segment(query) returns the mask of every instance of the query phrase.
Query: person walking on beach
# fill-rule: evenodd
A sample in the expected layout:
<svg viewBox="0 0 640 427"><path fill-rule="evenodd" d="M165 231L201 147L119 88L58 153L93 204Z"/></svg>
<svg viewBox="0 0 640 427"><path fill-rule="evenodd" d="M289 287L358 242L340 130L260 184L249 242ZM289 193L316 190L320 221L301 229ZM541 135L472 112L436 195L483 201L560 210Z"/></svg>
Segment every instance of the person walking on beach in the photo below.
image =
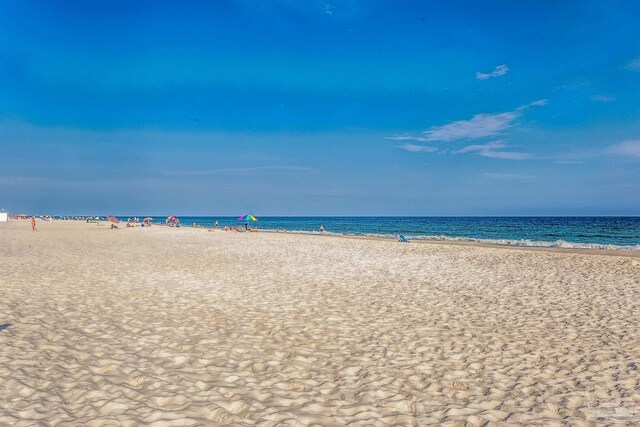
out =
<svg viewBox="0 0 640 427"><path fill-rule="evenodd" d="M320 225L319 230L321 233L325 232L324 226L322 225Z"/></svg>
<svg viewBox="0 0 640 427"><path fill-rule="evenodd" d="M32 231L37 231L36 227L36 223L35 218L33 215L31 219Z"/></svg>

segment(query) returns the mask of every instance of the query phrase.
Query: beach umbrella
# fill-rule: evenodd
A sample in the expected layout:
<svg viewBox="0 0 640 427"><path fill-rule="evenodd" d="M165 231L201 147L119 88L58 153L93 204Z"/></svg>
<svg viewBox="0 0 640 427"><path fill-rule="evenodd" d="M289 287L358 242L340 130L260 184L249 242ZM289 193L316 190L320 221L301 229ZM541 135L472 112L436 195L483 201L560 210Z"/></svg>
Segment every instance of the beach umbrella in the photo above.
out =
<svg viewBox="0 0 640 427"><path fill-rule="evenodd" d="M248 222L251 221L258 221L258 219L252 215L250 214L246 214L237 218L238 221L245 221L245 229L249 230L248 229Z"/></svg>
<svg viewBox="0 0 640 427"><path fill-rule="evenodd" d="M153 218L149 217L145 217L147 218L144 218L143 222L150 223L153 221Z"/></svg>
<svg viewBox="0 0 640 427"><path fill-rule="evenodd" d="M108 216L107 218L110 222L114 223L118 223L120 222L116 217L112 216Z"/></svg>

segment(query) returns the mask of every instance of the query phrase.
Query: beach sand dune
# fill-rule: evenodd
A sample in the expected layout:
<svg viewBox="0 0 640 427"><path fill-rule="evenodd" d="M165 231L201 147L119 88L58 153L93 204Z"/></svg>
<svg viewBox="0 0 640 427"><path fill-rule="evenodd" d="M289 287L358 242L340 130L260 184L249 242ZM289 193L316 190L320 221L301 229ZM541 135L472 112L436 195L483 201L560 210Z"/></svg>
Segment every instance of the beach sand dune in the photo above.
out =
<svg viewBox="0 0 640 427"><path fill-rule="evenodd" d="M268 233L231 233L161 227L110 230L107 226L67 221L40 224L33 233L27 220L0 224L0 425L139 425L178 426L230 424L237 425L479 425L494 423L541 425L635 424L640 422L640 258L634 257L438 244L403 244L389 241Z"/></svg>

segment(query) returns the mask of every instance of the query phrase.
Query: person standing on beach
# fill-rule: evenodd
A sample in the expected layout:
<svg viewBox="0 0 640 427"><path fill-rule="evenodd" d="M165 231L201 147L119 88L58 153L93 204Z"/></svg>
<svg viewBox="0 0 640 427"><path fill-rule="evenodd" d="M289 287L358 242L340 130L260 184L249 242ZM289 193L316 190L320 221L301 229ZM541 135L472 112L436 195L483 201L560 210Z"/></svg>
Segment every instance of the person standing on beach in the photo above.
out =
<svg viewBox="0 0 640 427"><path fill-rule="evenodd" d="M33 215L31 219L32 231L37 231L36 228L36 223L35 218Z"/></svg>

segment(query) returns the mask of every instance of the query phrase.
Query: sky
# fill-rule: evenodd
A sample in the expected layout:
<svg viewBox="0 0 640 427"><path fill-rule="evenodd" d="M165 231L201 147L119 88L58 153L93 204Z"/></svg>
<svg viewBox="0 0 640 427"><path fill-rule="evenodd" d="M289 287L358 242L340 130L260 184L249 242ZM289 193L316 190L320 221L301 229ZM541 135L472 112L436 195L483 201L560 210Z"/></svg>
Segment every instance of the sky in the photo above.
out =
<svg viewBox="0 0 640 427"><path fill-rule="evenodd" d="M277 0L163 1L53 1L1 0L0 5L0 208L13 213L79 215L338 215L640 215L640 1L540 1Z"/></svg>

